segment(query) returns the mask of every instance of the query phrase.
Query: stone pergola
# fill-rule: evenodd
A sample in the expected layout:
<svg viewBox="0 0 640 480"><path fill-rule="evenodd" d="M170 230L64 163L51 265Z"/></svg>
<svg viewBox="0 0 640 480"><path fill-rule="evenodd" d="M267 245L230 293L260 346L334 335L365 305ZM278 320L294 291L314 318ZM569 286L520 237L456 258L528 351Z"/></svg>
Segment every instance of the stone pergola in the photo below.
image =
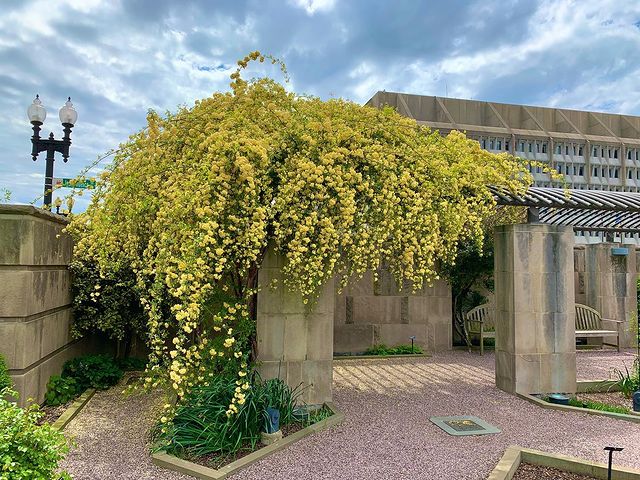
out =
<svg viewBox="0 0 640 480"><path fill-rule="evenodd" d="M611 233L640 233L640 194L636 193L541 188L531 187L523 194L516 194L500 188L491 187L498 205L529 207L528 223L500 226L495 232L496 385L505 391L523 393L576 392L574 257L574 231L597 231ZM600 249L605 257L611 255L611 243Z"/></svg>

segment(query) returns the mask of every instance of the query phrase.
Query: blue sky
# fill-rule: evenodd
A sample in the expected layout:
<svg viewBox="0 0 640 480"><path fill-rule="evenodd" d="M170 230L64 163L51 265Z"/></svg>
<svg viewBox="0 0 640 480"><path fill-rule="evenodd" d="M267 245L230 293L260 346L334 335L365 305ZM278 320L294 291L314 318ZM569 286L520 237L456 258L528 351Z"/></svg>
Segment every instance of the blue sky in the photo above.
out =
<svg viewBox="0 0 640 480"><path fill-rule="evenodd" d="M34 163L30 158L30 125L24 112L38 92L49 114L42 131L62 135L56 112L70 94L79 114L68 164L56 160L56 177L71 177L143 126L147 109L167 111L228 88L228 79L237 59L256 49L283 59L288 66L294 91L326 97L343 97L363 104L379 89L411 93L615 112L640 115L640 0L449 0L445 1L373 0L180 0L1 0L0 27L0 188L11 189L13 202L29 203L41 194L44 174L44 157ZM280 79L277 70L252 70L254 76L268 74ZM106 160L90 173L97 173Z"/></svg>

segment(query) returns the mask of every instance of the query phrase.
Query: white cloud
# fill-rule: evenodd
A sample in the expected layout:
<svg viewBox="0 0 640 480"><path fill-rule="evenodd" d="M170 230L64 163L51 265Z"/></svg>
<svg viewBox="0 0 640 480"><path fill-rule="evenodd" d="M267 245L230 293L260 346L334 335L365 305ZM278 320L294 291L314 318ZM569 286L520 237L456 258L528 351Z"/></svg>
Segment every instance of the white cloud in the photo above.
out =
<svg viewBox="0 0 640 480"><path fill-rule="evenodd" d="M307 14L312 15L318 12L326 12L331 10L335 7L336 0L293 0L293 4L297 6L306 10Z"/></svg>

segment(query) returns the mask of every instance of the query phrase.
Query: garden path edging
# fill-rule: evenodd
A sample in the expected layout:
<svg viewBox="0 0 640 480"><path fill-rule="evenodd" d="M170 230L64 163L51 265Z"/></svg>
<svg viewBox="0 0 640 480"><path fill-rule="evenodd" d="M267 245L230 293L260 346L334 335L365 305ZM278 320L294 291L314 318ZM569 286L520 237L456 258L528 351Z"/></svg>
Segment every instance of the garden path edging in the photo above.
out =
<svg viewBox="0 0 640 480"><path fill-rule="evenodd" d="M599 479L607 479L608 467L605 463L599 463L565 455L549 453L517 446L509 446L494 469L486 480L512 480L521 462L554 468L564 471L593 477ZM640 470L614 466L613 471L617 480L640 480Z"/></svg>
<svg viewBox="0 0 640 480"><path fill-rule="evenodd" d="M332 402L326 402L325 406L333 412L331 416L296 432L272 444L259 449L233 462L218 469L209 468L174 456L162 451L151 454L153 464L163 468L192 476L202 480L220 480L254 463L275 452L283 449L303 438L317 432L339 424L345 419L345 415L337 409Z"/></svg>
<svg viewBox="0 0 640 480"><path fill-rule="evenodd" d="M51 425L53 429L61 431L76 417L88 402L92 398L96 391L94 388L89 388L84 392L74 401L70 407L66 409L60 417Z"/></svg>
<svg viewBox="0 0 640 480"><path fill-rule="evenodd" d="M617 413L572 406L568 405L564 405L554 404L543 400L530 394L515 393L518 397L537 405L546 409L589 414L599 416L604 416L615 419L636 423L640 423L640 413L636 413L632 412L628 414Z"/></svg>
<svg viewBox="0 0 640 480"><path fill-rule="evenodd" d="M342 355L334 356L333 360L351 360L374 359L404 358L418 357L420 358L431 357L431 354L426 354L405 354L383 355Z"/></svg>

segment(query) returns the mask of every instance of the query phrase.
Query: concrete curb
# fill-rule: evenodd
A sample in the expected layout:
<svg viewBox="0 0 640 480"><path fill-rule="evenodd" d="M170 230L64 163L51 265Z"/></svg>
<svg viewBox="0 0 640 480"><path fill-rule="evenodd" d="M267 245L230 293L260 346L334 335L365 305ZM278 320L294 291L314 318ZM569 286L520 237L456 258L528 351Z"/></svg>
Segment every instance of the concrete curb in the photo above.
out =
<svg viewBox="0 0 640 480"><path fill-rule="evenodd" d="M521 462L554 468L564 471L593 477L599 479L607 479L607 464L592 462L578 458L559 454L553 454L541 451L514 446L510 446L506 450L499 462L486 480L511 480ZM640 480L640 470L614 466L613 471L617 480Z"/></svg>
<svg viewBox="0 0 640 480"><path fill-rule="evenodd" d="M189 475L202 480L220 480L260 460L274 452L281 450L309 435L339 424L345 419L345 415L337 409L331 401L324 404L333 412L332 416L294 433L270 445L259 449L219 469L212 469L168 454L162 451L151 454L153 464L166 469Z"/></svg>
<svg viewBox="0 0 640 480"><path fill-rule="evenodd" d="M590 415L603 416L619 420L627 421L635 423L640 423L640 413L636 413L624 414L597 410L572 406L553 404L531 395L516 393L517 396L538 406L546 409L580 413L585 413Z"/></svg>
<svg viewBox="0 0 640 480"><path fill-rule="evenodd" d="M577 381L577 393L599 393L616 392L620 391L620 387L618 382L614 380L604 380L600 381Z"/></svg>
<svg viewBox="0 0 640 480"><path fill-rule="evenodd" d="M94 388L89 388L75 400L73 404L63 412L63 414L51 425L55 430L62 431L81 410L88 402L96 392Z"/></svg>
<svg viewBox="0 0 640 480"><path fill-rule="evenodd" d="M412 358L417 357L422 358L431 357L431 354L408 354L386 355L346 355L334 356L333 359L334 361L339 360L354 360L371 359L408 358Z"/></svg>

